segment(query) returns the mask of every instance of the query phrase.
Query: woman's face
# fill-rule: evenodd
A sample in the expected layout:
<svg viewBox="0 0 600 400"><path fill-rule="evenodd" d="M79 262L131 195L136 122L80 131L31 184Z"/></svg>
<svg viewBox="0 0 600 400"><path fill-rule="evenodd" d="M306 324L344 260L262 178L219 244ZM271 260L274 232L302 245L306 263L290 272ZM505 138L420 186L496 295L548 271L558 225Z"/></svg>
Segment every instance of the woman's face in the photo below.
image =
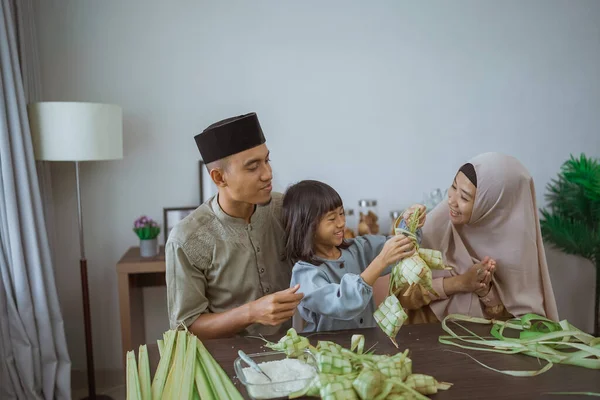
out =
<svg viewBox="0 0 600 400"><path fill-rule="evenodd" d="M461 225L468 224L472 214L476 192L476 188L466 176L463 172L458 172L448 192L448 202L450 210L450 221L455 225Z"/></svg>

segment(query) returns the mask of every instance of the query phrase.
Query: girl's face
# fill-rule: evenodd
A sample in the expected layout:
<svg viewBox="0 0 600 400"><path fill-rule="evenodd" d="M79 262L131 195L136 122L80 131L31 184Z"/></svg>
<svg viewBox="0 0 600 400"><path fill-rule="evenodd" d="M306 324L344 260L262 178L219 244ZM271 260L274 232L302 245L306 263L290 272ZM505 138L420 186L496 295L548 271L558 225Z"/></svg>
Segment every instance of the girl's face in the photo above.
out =
<svg viewBox="0 0 600 400"><path fill-rule="evenodd" d="M345 222L345 215L343 207L339 207L329 212L322 218L317 227L315 235L315 243L324 246L340 246L342 243L344 238Z"/></svg>
<svg viewBox="0 0 600 400"><path fill-rule="evenodd" d="M450 221L455 225L464 225L469 223L473 210L476 192L476 188L466 176L464 173L460 172L456 175L455 179L448 192L448 202L450 210Z"/></svg>

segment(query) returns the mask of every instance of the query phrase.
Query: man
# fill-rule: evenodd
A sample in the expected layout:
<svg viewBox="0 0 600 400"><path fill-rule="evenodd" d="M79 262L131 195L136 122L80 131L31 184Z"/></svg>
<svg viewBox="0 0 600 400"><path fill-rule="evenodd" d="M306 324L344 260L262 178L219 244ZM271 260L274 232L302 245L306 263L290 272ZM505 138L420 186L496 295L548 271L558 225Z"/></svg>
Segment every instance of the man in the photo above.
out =
<svg viewBox="0 0 600 400"><path fill-rule="evenodd" d="M182 323L202 340L241 334L274 334L291 326L291 319L303 295L296 293L299 287L289 288L292 264L281 260L284 253L284 229L280 220L282 197L281 193L272 193L272 173L267 146L257 115L252 113L219 121L211 125L194 138L219 193L203 204L174 227L166 243L166 272L168 307L171 329Z"/></svg>

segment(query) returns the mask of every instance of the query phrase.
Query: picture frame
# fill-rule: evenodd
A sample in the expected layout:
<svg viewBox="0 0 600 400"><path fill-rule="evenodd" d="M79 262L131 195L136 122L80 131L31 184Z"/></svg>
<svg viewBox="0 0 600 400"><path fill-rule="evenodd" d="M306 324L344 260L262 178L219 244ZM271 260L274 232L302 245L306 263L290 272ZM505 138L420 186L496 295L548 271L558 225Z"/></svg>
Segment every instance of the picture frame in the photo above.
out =
<svg viewBox="0 0 600 400"><path fill-rule="evenodd" d="M184 207L175 207L163 208L163 220L164 244L168 243L167 242L168 236L173 227L180 221L192 212L198 208L198 206L188 206Z"/></svg>

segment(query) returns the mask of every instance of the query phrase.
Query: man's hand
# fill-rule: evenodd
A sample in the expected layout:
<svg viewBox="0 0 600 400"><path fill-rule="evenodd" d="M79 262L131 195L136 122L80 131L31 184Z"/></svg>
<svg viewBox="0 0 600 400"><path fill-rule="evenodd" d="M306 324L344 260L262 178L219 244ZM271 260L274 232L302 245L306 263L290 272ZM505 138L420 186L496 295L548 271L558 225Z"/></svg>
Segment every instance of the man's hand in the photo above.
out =
<svg viewBox="0 0 600 400"><path fill-rule="evenodd" d="M291 288L265 296L259 299L249 303L250 320L255 323L274 326L279 325L291 318L294 315L296 308L304 296L302 293L296 293L300 286L297 285Z"/></svg>
<svg viewBox="0 0 600 400"><path fill-rule="evenodd" d="M252 324L258 323L264 325L269 325L276 326L283 323L292 317L300 301L305 295L296 293L300 285L296 285L295 287L266 296L254 301L221 313L203 313L189 326L189 330L202 340L227 337L230 337L242 331Z"/></svg>

